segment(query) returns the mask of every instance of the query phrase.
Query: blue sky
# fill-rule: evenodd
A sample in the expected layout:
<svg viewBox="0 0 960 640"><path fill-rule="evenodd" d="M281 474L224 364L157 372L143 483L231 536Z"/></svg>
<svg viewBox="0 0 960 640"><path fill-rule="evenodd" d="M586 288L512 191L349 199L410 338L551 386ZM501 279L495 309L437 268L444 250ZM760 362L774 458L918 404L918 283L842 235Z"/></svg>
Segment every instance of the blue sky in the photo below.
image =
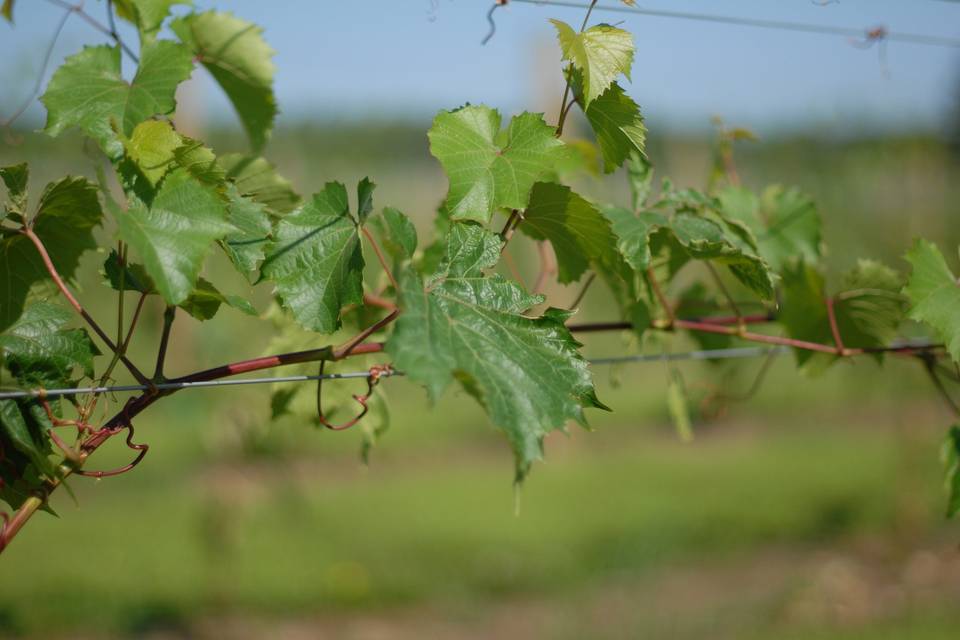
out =
<svg viewBox="0 0 960 640"><path fill-rule="evenodd" d="M497 12L498 33L487 46L481 46L490 0L237 0L229 1L195 0L197 7L229 10L264 26L267 39L276 50L276 90L283 113L280 124L308 120L398 116L426 120L437 110L469 102L485 102L511 113L526 108L544 110L558 100L559 56L547 18L554 17L573 23L582 19L581 10L513 3ZM885 65L877 47L861 51L843 37L774 31L668 19L597 12L597 21L620 22L636 36L637 54L630 92L640 103L651 122L670 127L706 127L714 114L764 133L815 126L840 133L873 126L937 128L960 90L960 50L888 42ZM813 0L647 0L639 3L646 8L696 11L867 28L882 24L892 30L960 37L960 3L943 0L839 0L821 7ZM15 28L0 24L0 107L5 115L29 89L29 72L38 67L42 51L60 13L42 0L18 0ZM233 118L231 110L210 80L199 72L189 98L207 121ZM72 18L55 50L53 67L83 44L103 39L79 19ZM86 0L88 11L103 15L103 2ZM42 109L33 109L32 117L42 117Z"/></svg>

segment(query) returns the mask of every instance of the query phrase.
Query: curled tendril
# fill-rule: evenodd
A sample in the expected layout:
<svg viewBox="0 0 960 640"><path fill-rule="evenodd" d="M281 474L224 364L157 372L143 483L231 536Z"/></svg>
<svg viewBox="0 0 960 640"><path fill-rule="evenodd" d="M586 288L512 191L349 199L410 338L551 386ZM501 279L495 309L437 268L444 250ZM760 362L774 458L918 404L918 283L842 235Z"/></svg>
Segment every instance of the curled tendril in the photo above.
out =
<svg viewBox="0 0 960 640"><path fill-rule="evenodd" d="M328 429L335 431L342 431L350 428L357 424L367 413L369 409L368 402L381 378L394 372L390 364L372 366L369 370L367 378L367 392L363 394L353 394L353 399L361 405L361 412L345 423L338 425L331 423L324 414L322 406L322 389L324 370L326 361L321 361L319 369L317 385L317 412L319 422Z"/></svg>
<svg viewBox="0 0 960 640"><path fill-rule="evenodd" d="M481 42L482 45L485 45L491 40L495 34L497 29L494 19L494 12L499 8L507 5L510 0L495 0L494 4L490 8L487 14L487 20L490 26L490 29L488 33Z"/></svg>
<svg viewBox="0 0 960 640"><path fill-rule="evenodd" d="M134 428L132 420L129 415L129 408L134 399L130 399L124 407L122 414L123 420L123 424L119 427L109 431L110 436L114 435L125 429L128 431L125 443L128 448L139 452L133 461L121 467L115 469L104 471L89 471L81 469L77 469L74 473L81 476L100 478L117 476L128 472L138 465L145 457L149 449L149 445L145 443L133 443L134 432Z"/></svg>

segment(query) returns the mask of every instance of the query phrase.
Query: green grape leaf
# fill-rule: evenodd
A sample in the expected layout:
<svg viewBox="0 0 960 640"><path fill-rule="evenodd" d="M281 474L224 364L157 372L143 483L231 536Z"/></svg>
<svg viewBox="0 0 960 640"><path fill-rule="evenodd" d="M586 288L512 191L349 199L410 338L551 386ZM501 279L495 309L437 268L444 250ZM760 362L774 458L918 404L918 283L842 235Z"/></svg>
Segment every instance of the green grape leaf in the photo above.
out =
<svg viewBox="0 0 960 640"><path fill-rule="evenodd" d="M740 222L748 228L756 239L760 255L778 272L788 264L801 259L812 265L818 263L822 255L821 220L813 200L796 190L788 190L775 186L767 189L761 199L744 187L728 187L718 195L722 215L728 219Z"/></svg>
<svg viewBox="0 0 960 640"><path fill-rule="evenodd" d="M944 342L948 351L955 362L960 362L960 282L948 266L944 257L935 244L918 238L905 257L912 267L912 272L904 292L912 302L908 317L931 326Z"/></svg>
<svg viewBox="0 0 960 640"><path fill-rule="evenodd" d="M631 200L632 206L635 211L642 209L646 204L653 190L653 181L654 173L652 164L643 154L633 150L629 155L627 166L628 179L631 193Z"/></svg>
<svg viewBox="0 0 960 640"><path fill-rule="evenodd" d="M43 414L43 410L35 400L29 402L9 400L0 400L0 434L18 451L28 458L33 467L48 477L54 477L55 467L48 457L52 452L46 433L50 426L49 419Z"/></svg>
<svg viewBox="0 0 960 640"><path fill-rule="evenodd" d="M201 277L197 281L196 286L187 298L177 306L195 318L202 321L213 318L224 303L248 315L258 315L256 309L246 300L237 296L223 294L210 282ZM112 250L103 266L107 283L115 290L121 289L121 273L124 291L133 291L153 296L158 293L154 282L141 264L129 263L122 269L117 252Z"/></svg>
<svg viewBox="0 0 960 640"><path fill-rule="evenodd" d="M278 174L275 167L264 158L237 154L227 154L219 158L219 163L226 172L226 178L234 183L242 195L265 205L270 209L278 213L290 213L300 204L301 198L293 189L290 182Z"/></svg>
<svg viewBox="0 0 960 640"><path fill-rule="evenodd" d="M567 152L563 143L555 137L555 129L545 123L541 114L524 113L512 119L506 132L501 132L501 117L498 111L482 106L464 106L454 111L443 111L436 118L428 134L431 152L440 162L448 176L450 184L446 204L452 218L456 220L475 220L485 224L489 222L494 211L501 208L522 209L526 207L531 189L536 181L553 170Z"/></svg>
<svg viewBox="0 0 960 640"><path fill-rule="evenodd" d="M604 160L604 171L610 173L622 165L629 158L631 153L645 154L646 129L639 105L625 93L615 81L596 99L592 101L584 111L585 115L595 134Z"/></svg>
<svg viewBox="0 0 960 640"><path fill-rule="evenodd" d="M537 240L549 240L557 257L559 282L564 284L578 280L590 265L607 272L622 273L626 268L617 249L617 238L613 233L609 220L602 215L595 206L565 186L541 182L534 185L521 229L524 233Z"/></svg>
<svg viewBox="0 0 960 640"><path fill-rule="evenodd" d="M137 73L130 84L121 76L121 52L119 47L101 46L87 47L67 60L52 76L42 100L48 111L45 132L54 137L75 125L97 141L111 160L117 160L123 153L123 145L115 130L129 136L138 124L156 115L170 114L175 108L175 92L177 85L191 76L193 63L190 51L181 45L171 41L155 41L142 46Z"/></svg>
<svg viewBox="0 0 960 640"><path fill-rule="evenodd" d="M384 209L381 216L369 219L369 223L377 232L384 249L396 263L412 259L416 250L418 241L416 230L410 219L397 209L389 207Z"/></svg>
<svg viewBox="0 0 960 640"><path fill-rule="evenodd" d="M692 258L712 261L727 266L735 277L743 284L764 299L772 299L774 292L773 275L768 265L760 258L748 252L717 223L702 216L681 212L674 215L669 224L674 237Z"/></svg>
<svg viewBox="0 0 960 640"><path fill-rule="evenodd" d="M447 238L452 224L449 211L445 206L441 206L434 217L433 222L433 234L431 243L424 250L417 269L422 273L432 273L437 271L446 253L447 245Z"/></svg>
<svg viewBox="0 0 960 640"><path fill-rule="evenodd" d="M95 185L82 178L67 177L57 182L48 184L45 188L33 220L33 230L45 246L56 269L64 279L72 279L83 253L97 247L92 230L102 222L102 213ZM0 330L9 326L19 318L32 285L49 277L38 251L26 236L18 233L0 237L0 273L5 274L0 279Z"/></svg>
<svg viewBox="0 0 960 640"><path fill-rule="evenodd" d="M13 23L13 15L12 15L14 3L15 0L4 0L2 6L0 6L0 13L8 22Z"/></svg>
<svg viewBox="0 0 960 640"><path fill-rule="evenodd" d="M29 168L27 163L4 167L0 167L0 179L2 179L7 189L8 204L4 207L8 213L15 213L22 217L26 215L27 197L27 188L29 176Z"/></svg>
<svg viewBox="0 0 960 640"><path fill-rule="evenodd" d="M228 208L228 220L238 231L227 236L223 243L226 253L239 271L249 278L251 273L256 270L264 259L266 247L270 240L272 229L271 221L265 205L241 196L234 184L227 191L229 201Z"/></svg>
<svg viewBox="0 0 960 640"><path fill-rule="evenodd" d="M945 469L945 484L948 492L947 517L952 517L960 512L960 425L954 425L950 429L943 444L942 457Z"/></svg>
<svg viewBox="0 0 960 640"><path fill-rule="evenodd" d="M348 304L359 304L362 300L362 274L364 263L360 244L358 223L350 213L346 189L343 184L334 182L326 185L325 189L295 211L281 219L261 270L262 278L273 281L285 308L289 309L303 327L321 333L331 333L339 328L341 309Z"/></svg>
<svg viewBox="0 0 960 640"><path fill-rule="evenodd" d="M592 102L600 97L621 73L629 80L634 54L633 37L629 32L607 24L596 25L579 33L567 24L558 20L551 20L557 31L563 59L571 62L575 69L579 71L582 77L584 104L585 108L589 108Z"/></svg>
<svg viewBox="0 0 960 640"><path fill-rule="evenodd" d="M187 45L220 85L231 101L250 139L254 151L261 150L270 136L277 110L273 87L275 69L272 59L274 52L262 37L262 28L227 13L209 11L198 14L193 14L174 20L169 27Z"/></svg>
<svg viewBox="0 0 960 640"><path fill-rule="evenodd" d="M155 187L171 168L176 160L176 150L182 146L183 140L169 122L157 120L147 120L137 125L129 138L123 141L127 156L137 167L145 178Z"/></svg>
<svg viewBox="0 0 960 640"><path fill-rule="evenodd" d="M19 383L26 386L42 386L48 388L67 384L76 370L88 377L93 377L93 357L100 354L84 330L64 328L73 316L71 310L44 302L36 302L28 307L18 321L0 334L0 353L6 367Z"/></svg>
<svg viewBox="0 0 960 640"><path fill-rule="evenodd" d="M114 0L114 6L118 16L137 26L141 36L142 41L147 41L156 36L170 12L171 6L180 5L192 6L192 0Z"/></svg>
<svg viewBox="0 0 960 640"><path fill-rule="evenodd" d="M223 303L238 310L247 315L258 316L256 309L246 300L237 296L223 294L210 282L201 277L198 281L196 287L187 298L178 306L196 319L202 321L212 319L218 312Z"/></svg>
<svg viewBox="0 0 960 640"><path fill-rule="evenodd" d="M669 222L668 218L660 213L649 211L643 211L636 215L628 210L616 207L607 207L602 210L603 215L611 222L611 227L617 239L617 245L626 262L637 272L641 273L647 270L651 264L652 256L650 244L650 237L657 229L668 226Z"/></svg>
<svg viewBox="0 0 960 640"><path fill-rule="evenodd" d="M641 300L637 300L630 305L629 312L629 318L633 331L638 338L642 338L646 331L652 327L653 316L647 304Z"/></svg>
<svg viewBox="0 0 960 640"><path fill-rule="evenodd" d="M365 224L370 214L373 210L373 194L377 184L370 181L368 177L364 177L358 184L358 194L357 217L361 225Z"/></svg>
<svg viewBox="0 0 960 640"><path fill-rule="evenodd" d="M408 267L401 272L399 300L402 313L386 346L397 367L417 382L423 383L434 401L455 380L487 410L494 424L505 432L515 452L518 482L526 475L533 461L541 458L543 437L572 419L584 424L584 407L606 408L596 397L587 363L578 352L578 345L564 325L570 313L551 308L541 317L527 317L522 312L544 300L541 296L530 296L518 285L498 275L485 276L483 272L496 264L500 254L500 238L476 225L458 223L451 227L446 255L440 271L425 282L416 271Z"/></svg>
<svg viewBox="0 0 960 640"><path fill-rule="evenodd" d="M841 340L846 348L874 348L886 346L896 337L898 328L903 321L907 306L906 299L900 292L903 285L901 278L897 272L875 261L860 260L857 266L844 276L839 292L832 296L836 321ZM802 262L788 267L783 271L784 299L780 320L790 336L795 339L830 345L834 343L826 302L827 294L823 276L817 269ZM797 349L795 353L797 362L808 373L818 373L836 360L838 356ZM876 360L882 360L882 353L877 353Z"/></svg>
<svg viewBox="0 0 960 640"><path fill-rule="evenodd" d="M671 369L667 387L667 401L668 411L680 441L687 442L693 441L693 432L686 386L678 369Z"/></svg>
<svg viewBox="0 0 960 640"><path fill-rule="evenodd" d="M131 200L130 208L118 218L119 235L141 257L146 271L154 282L158 291L168 304L177 305L184 301L195 288L201 266L212 244L237 229L226 220L226 208L216 192L191 177L182 167L167 175L153 201L149 206L138 200Z"/></svg>

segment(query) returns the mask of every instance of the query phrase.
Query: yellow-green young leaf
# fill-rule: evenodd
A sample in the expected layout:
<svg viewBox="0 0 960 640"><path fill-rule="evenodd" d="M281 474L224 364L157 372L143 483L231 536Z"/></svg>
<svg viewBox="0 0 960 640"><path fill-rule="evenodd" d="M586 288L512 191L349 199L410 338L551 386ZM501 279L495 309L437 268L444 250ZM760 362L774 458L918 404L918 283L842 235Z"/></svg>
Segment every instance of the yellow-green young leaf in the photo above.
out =
<svg viewBox="0 0 960 640"><path fill-rule="evenodd" d="M13 23L13 17L12 13L14 4L14 0L4 0L2 6L0 9L0 13L8 22Z"/></svg>
<svg viewBox="0 0 960 640"><path fill-rule="evenodd" d="M14 214L22 218L26 215L27 195L27 188L29 176L29 168L26 162L21 164L4 167L0 167L0 176L7 189L7 201L4 206L7 214Z"/></svg>
<svg viewBox="0 0 960 640"><path fill-rule="evenodd" d="M903 285L902 279L897 272L875 261L860 260L857 266L844 276L839 292L833 295L834 312L841 340L846 348L874 348L886 346L895 338L907 308L907 300L900 292ZM783 306L779 317L791 338L830 345L834 343L826 302L827 294L822 274L817 269L802 262L786 268L783 273ZM797 362L809 373L819 373L839 357L805 350L795 350ZM874 356L880 361L883 355L879 353Z"/></svg>
<svg viewBox="0 0 960 640"><path fill-rule="evenodd" d="M95 185L82 178L67 177L55 183L48 184L44 190L33 221L34 232L43 241L54 265L63 278L72 279L82 254L97 247L92 230L102 222L102 212ZM0 300L0 331L19 319L31 285L50 277L31 240L20 234L0 235Z"/></svg>
<svg viewBox="0 0 960 640"><path fill-rule="evenodd" d="M275 69L272 59L274 52L262 37L262 28L227 13L209 11L198 14L193 14L174 20L170 26L183 43L188 46L220 85L231 101L250 139L254 151L259 151L269 138L277 111L273 87Z"/></svg>
<svg viewBox="0 0 960 640"><path fill-rule="evenodd" d="M227 191L228 203L228 220L238 230L226 237L223 244L227 254L237 269L247 278L252 280L252 274L264 259L266 247L270 240L272 227L265 205L241 196L235 185L230 185Z"/></svg>
<svg viewBox="0 0 960 640"><path fill-rule="evenodd" d="M541 114L524 113L513 118L506 132L501 132L501 117L499 111L481 105L463 107L454 111L443 111L436 118L428 134L431 152L442 164L451 183L445 205L453 219L469 219L488 224L494 211L501 208L522 209L526 207L533 184L553 169L566 153L563 143L556 138L554 128L545 123Z"/></svg>
<svg viewBox="0 0 960 640"><path fill-rule="evenodd" d="M518 481L526 475L533 461L541 458L543 438L550 431L562 428L569 419L584 423L584 407L605 408L596 397L588 367L578 350L579 346L564 325L571 313L551 308L541 317L524 316L525 310L544 301L541 296L530 296L518 285L498 275L483 274L497 263L500 253L499 237L474 224L455 223L450 230L446 255L440 269L425 281L411 266L401 270L399 300L402 313L386 346L397 367L425 387L434 401L455 380L485 408L494 423L506 433L515 453Z"/></svg>
<svg viewBox="0 0 960 640"><path fill-rule="evenodd" d="M948 494L947 509L947 517L954 517L960 510L960 425L953 425L949 431L942 448L942 455L945 471L945 483Z"/></svg>
<svg viewBox="0 0 960 640"><path fill-rule="evenodd" d="M155 41L142 46L138 68L132 82L128 83L121 75L121 52L119 47L101 46L87 47L67 60L53 75L42 100L48 111L45 131L52 137L75 125L98 142L108 156L114 161L123 155L123 145L116 131L129 136L138 124L159 114L168 114L174 111L176 86L191 75L193 68L192 55L188 49L177 43L169 41Z"/></svg>
<svg viewBox="0 0 960 640"><path fill-rule="evenodd" d="M328 183L325 189L295 211L281 219L261 269L262 279L272 280L283 305L303 327L321 333L332 333L340 327L341 308L348 305L362 302L362 274L364 263L359 238L359 225L350 213L346 189L342 183Z"/></svg>
<svg viewBox="0 0 960 640"><path fill-rule="evenodd" d="M237 229L227 222L225 206L216 192L197 181L185 169L179 168L167 175L149 206L138 200L132 200L128 211L118 217L119 236L141 257L146 271L154 282L158 291L168 304L177 305L184 301L195 288L202 263L212 245Z"/></svg>
<svg viewBox="0 0 960 640"><path fill-rule="evenodd" d="M293 189L290 181L279 175L273 165L264 158L255 156L245 156L241 154L227 154L219 158L219 163L226 172L226 179L234 183L241 195L263 204L276 213L290 213L300 204L301 198Z"/></svg>
<svg viewBox="0 0 960 640"><path fill-rule="evenodd" d="M764 191L762 198L758 198L754 193L744 187L729 187L719 194L720 210L724 217L743 223L755 236L761 256L778 272L788 264L802 260L811 265L817 264L822 255L821 219L813 201L797 190L786 190L778 186L773 186Z"/></svg>
<svg viewBox="0 0 960 640"><path fill-rule="evenodd" d="M960 282L951 270L937 246L930 242L918 238L906 256L906 260L912 265L912 271L907 285L904 291L911 301L910 316L914 320L925 323L932 327L942 339L954 361L960 362Z"/></svg>
<svg viewBox="0 0 960 640"><path fill-rule="evenodd" d="M173 128L169 122L157 120L147 120L137 125L129 138L124 140L127 157L132 160L153 187L160 181L171 167L176 159L175 151L182 145L182 138Z"/></svg>
<svg viewBox="0 0 960 640"><path fill-rule="evenodd" d="M680 439L685 442L693 441L693 433L686 388L680 372L676 369L671 369L667 390L667 401L669 414Z"/></svg>
<svg viewBox="0 0 960 640"><path fill-rule="evenodd" d="M212 150L199 141L181 135L182 144L174 152L176 163L187 170L193 177L205 184L219 188L224 182L226 178L226 172L220 164Z"/></svg>
<svg viewBox="0 0 960 640"><path fill-rule="evenodd" d="M646 129L639 105L625 93L618 83L613 82L598 98L591 102L585 110L586 117L594 131L603 156L605 172L610 173L622 165L630 156L631 152L645 154ZM582 95L579 99L582 107Z"/></svg>
<svg viewBox="0 0 960 640"><path fill-rule="evenodd" d="M629 32L607 24L599 24L579 33L567 24L558 20L550 20L556 28L563 58L571 62L574 67L582 76L584 108L588 108L594 100L600 97L621 74L629 79L634 55L634 45L632 36Z"/></svg>
<svg viewBox="0 0 960 640"><path fill-rule="evenodd" d="M192 0L114 0L113 4L118 16L134 24L139 30L142 42L154 38L169 15L171 7L175 5L181 5L192 6Z"/></svg>
<svg viewBox="0 0 960 640"><path fill-rule="evenodd" d="M523 223L519 228L527 235L537 240L549 240L557 257L559 282L566 283L577 281L589 267L612 273L625 273L626 267L617 249L617 238L612 232L610 223L595 206L574 192L568 187L552 183L536 183L533 188Z"/></svg>

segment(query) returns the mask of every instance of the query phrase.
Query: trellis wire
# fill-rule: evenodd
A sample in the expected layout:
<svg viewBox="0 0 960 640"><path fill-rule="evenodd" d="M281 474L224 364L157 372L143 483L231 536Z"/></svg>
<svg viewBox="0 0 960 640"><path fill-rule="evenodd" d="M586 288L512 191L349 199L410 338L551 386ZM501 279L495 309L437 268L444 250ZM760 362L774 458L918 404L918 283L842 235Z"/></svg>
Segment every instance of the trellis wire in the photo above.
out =
<svg viewBox="0 0 960 640"><path fill-rule="evenodd" d="M637 7L600 5L594 6L594 11L601 11L708 22L750 27L861 38L869 42L880 40L904 42L928 46L935 46L951 48L960 48L960 38L955 38L925 34L889 31L881 27L874 29L860 29L830 25L729 16L714 14L652 9ZM511 0L517 3L583 9L588 9L589 3L560 0Z"/></svg>

